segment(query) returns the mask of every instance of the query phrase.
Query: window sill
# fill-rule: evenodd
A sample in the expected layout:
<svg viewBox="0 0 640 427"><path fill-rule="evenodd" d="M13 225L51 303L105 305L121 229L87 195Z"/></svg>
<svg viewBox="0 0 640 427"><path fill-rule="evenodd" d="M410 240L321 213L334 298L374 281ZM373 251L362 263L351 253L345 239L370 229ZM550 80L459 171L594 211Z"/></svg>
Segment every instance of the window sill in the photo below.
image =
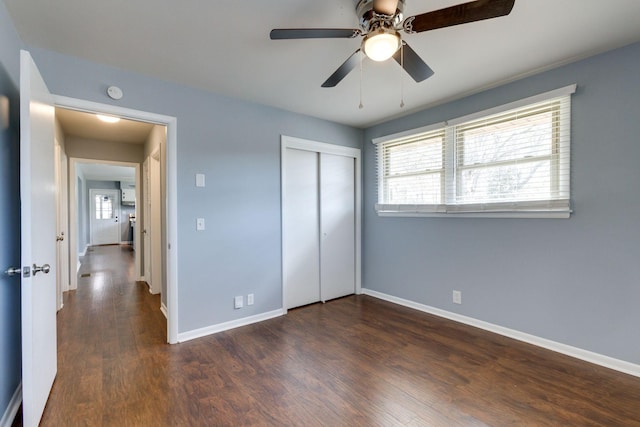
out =
<svg viewBox="0 0 640 427"><path fill-rule="evenodd" d="M518 206L514 203L505 203L462 205L398 205L376 204L375 209L378 215L382 217L430 217L453 218L530 218L553 219L568 219L572 212L567 201L544 201L530 203Z"/></svg>

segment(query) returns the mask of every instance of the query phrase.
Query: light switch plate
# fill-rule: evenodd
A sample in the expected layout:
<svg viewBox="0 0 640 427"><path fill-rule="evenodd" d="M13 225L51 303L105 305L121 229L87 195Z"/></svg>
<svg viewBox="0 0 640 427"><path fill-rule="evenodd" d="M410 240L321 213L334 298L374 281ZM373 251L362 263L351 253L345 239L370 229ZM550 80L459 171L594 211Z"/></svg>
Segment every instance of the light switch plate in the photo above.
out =
<svg viewBox="0 0 640 427"><path fill-rule="evenodd" d="M205 187L205 175L203 174L196 174L196 187Z"/></svg>
<svg viewBox="0 0 640 427"><path fill-rule="evenodd" d="M200 231L205 230L205 219L203 218L197 218L196 223L196 227L197 231Z"/></svg>
<svg viewBox="0 0 640 427"><path fill-rule="evenodd" d="M234 299L234 308L237 309L243 308L243 296L236 296Z"/></svg>

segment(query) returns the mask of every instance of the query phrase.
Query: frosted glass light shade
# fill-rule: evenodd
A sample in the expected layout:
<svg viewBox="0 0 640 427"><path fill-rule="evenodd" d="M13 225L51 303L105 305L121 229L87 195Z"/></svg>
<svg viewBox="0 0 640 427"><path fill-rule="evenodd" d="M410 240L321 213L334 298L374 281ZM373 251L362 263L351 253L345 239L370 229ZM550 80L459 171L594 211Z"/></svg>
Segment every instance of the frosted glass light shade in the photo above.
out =
<svg viewBox="0 0 640 427"><path fill-rule="evenodd" d="M399 47L401 42L398 34L394 32L380 32L366 37L363 44L364 53L371 59L375 61L384 61L392 57Z"/></svg>

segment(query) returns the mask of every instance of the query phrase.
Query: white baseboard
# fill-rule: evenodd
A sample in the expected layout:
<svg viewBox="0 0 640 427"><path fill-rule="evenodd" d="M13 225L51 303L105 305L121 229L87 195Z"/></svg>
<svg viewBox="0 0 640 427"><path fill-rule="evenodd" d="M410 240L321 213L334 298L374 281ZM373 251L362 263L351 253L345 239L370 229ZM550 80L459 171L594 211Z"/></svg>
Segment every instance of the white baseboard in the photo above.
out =
<svg viewBox="0 0 640 427"><path fill-rule="evenodd" d="M482 329L553 351L585 361L631 375L640 377L640 365L617 359L536 336L479 320L426 305L382 293L372 290L363 288L362 293L373 297L418 310L427 313Z"/></svg>
<svg viewBox="0 0 640 427"><path fill-rule="evenodd" d="M14 393L0 421L0 427L10 427L12 424L22 402L22 384L20 383Z"/></svg>
<svg viewBox="0 0 640 427"><path fill-rule="evenodd" d="M206 327L178 334L178 342L183 342L221 332L243 326L263 321L284 315L285 311L282 309L277 309L277 310L243 318Z"/></svg>
<svg viewBox="0 0 640 427"><path fill-rule="evenodd" d="M166 305L161 301L160 311L164 314L165 318L168 318L168 313Z"/></svg>

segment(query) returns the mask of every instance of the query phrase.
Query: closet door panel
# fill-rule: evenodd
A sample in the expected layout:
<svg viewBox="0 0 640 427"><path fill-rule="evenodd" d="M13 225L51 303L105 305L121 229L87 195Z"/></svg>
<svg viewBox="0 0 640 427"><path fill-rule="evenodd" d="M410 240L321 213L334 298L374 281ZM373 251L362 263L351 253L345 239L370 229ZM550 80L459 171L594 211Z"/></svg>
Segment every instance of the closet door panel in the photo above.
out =
<svg viewBox="0 0 640 427"><path fill-rule="evenodd" d="M320 266L321 300L325 301L355 293L355 193L354 158L350 157L321 153L320 158Z"/></svg>
<svg viewBox="0 0 640 427"><path fill-rule="evenodd" d="M285 303L287 309L320 301L319 204L318 185L318 153L288 148L286 152L286 169L283 175L283 264Z"/></svg>

